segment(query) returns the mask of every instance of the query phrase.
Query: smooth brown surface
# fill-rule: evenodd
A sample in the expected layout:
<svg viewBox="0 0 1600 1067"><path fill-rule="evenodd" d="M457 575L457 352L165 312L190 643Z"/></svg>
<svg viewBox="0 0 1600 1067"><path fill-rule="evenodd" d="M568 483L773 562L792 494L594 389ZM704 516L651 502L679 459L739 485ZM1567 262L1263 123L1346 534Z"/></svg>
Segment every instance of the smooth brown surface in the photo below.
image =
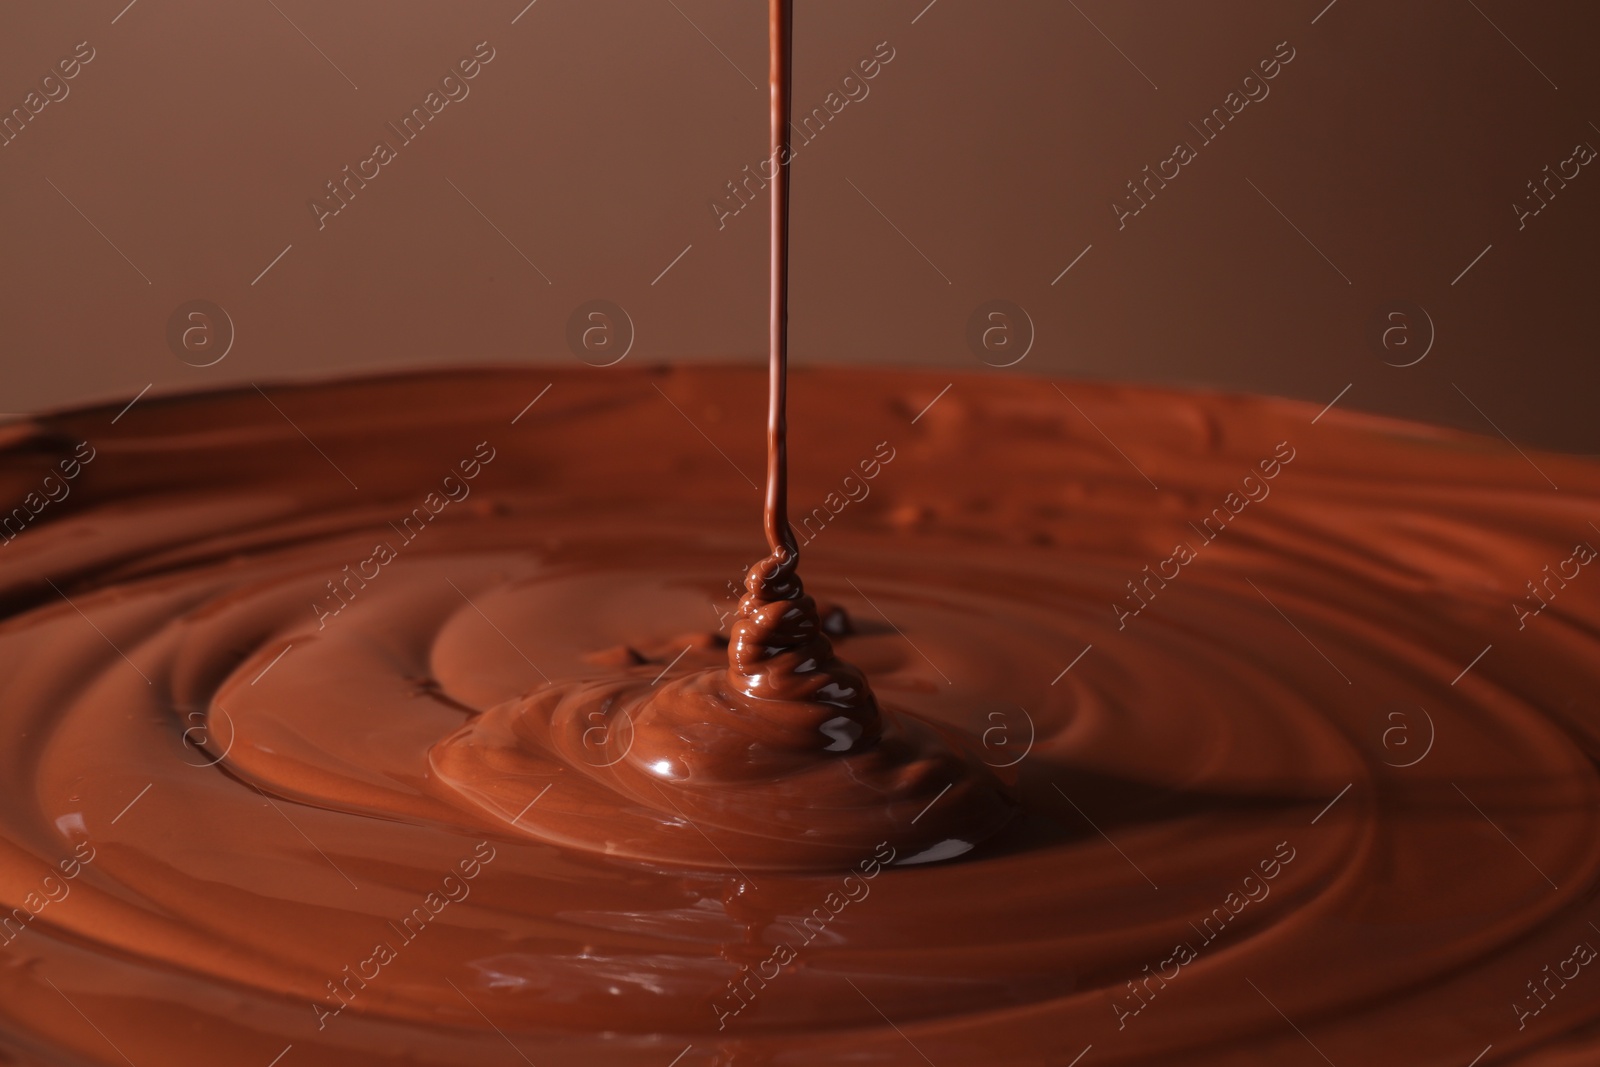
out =
<svg viewBox="0 0 1600 1067"><path fill-rule="evenodd" d="M1574 0L1527 5L1504 0L1207 0L813 1L800 7L795 109L841 108L796 155L794 362L940 366L988 373L966 345L967 323L980 302L1003 297L1028 311L1038 330L1033 352L1008 373L1205 384L1325 403L1352 384L1339 406L1406 415L1571 451L1600 453L1592 293L1600 289L1600 185L1586 165L1522 229L1515 208L1584 141L1600 147L1597 7ZM136 394L403 365L532 361L576 367L564 337L574 308L599 296L626 307L638 330L631 361L726 359L758 364L766 348L766 192L751 182L743 209L720 229L711 205L766 155L766 5L748 0L567 0L266 2L84 0L8 5L0 19L0 107L14 107L80 41L96 55L0 158L0 348L7 362L0 412ZM215 301L231 314L238 339L221 364L192 369L167 349L168 316L195 297ZM1439 340L1418 366L1388 367L1368 339L1378 310L1401 299L1427 309ZM482 41L495 56L409 145L388 131ZM1296 56L1211 144L1192 130L1283 43ZM308 206L386 137L399 155L321 230ZM1187 140L1200 156L1120 231L1111 205Z"/></svg>
<svg viewBox="0 0 1600 1067"><path fill-rule="evenodd" d="M14 428L0 463L7 494L39 510L0 550L1 897L33 916L3 949L0 1049L19 1064L261 1063L368 1064L710 1065L1025 1065L1072 1062L1167 1065L1319 1062L1439 1066L1573 1063L1596 1055L1593 902L1600 877L1594 529L1600 470L1579 459L1530 454L1560 492L1502 443L1281 401L980 377L894 371L794 373L795 509L813 591L855 621L833 640L889 708L960 736L1015 780L1023 811L1002 834L956 862L907 868L897 832L823 873L634 861L543 843L519 818L582 811L586 786L625 739L581 734L524 813L455 802L429 761L443 737L579 678L678 681L722 662L739 576L765 549L754 527L765 380L754 368L443 374L168 400L74 412ZM882 815L914 837L952 796L919 820L910 807Z"/></svg>

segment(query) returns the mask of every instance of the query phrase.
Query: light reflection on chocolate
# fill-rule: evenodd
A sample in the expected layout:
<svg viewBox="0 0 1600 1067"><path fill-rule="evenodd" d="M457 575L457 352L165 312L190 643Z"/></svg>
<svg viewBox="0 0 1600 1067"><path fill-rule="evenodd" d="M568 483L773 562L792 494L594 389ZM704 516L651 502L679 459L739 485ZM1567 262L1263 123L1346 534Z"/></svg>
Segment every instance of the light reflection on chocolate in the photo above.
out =
<svg viewBox="0 0 1600 1067"><path fill-rule="evenodd" d="M787 167L773 181L765 541L725 638L717 578L746 551L743 490L662 407L750 411L751 375L702 369L557 375L540 416L514 431L504 400L531 383L509 373L423 374L280 391L295 417L247 392L154 402L120 431L98 409L41 419L5 430L0 486L26 495L0 563L0 764L9 773L0 829L1 1062L260 1062L482 1064L514 1054L540 1064L1072 1064L1297 1062L1423 1063L1512 1062L1592 1061L1598 1000L1583 993L1596 877L1596 610L1563 592L1588 560L1600 469L1550 457L1564 495L1530 494L1521 460L1469 438L1357 417L1322 420L1293 403L1083 386L1073 419L1038 382L966 379L935 393L913 374L819 372L801 377L803 457L825 486L858 447L839 426L902 426L911 460L820 551L825 610L802 587L787 505ZM790 0L772 0L772 151L781 159L789 129ZM1504 578L1563 553L1561 568L1524 596ZM1487 631L1515 651L1483 663L1494 642L1450 676ZM1506 602L1521 631L1544 614L1540 643L1507 634ZM1139 454L1106 456L1104 423ZM1411 747L1412 706L1427 724L1426 744Z"/></svg>
<svg viewBox="0 0 1600 1067"><path fill-rule="evenodd" d="M792 380L797 501L818 501L882 439L897 451L871 491L808 547L809 587L854 620L831 640L901 720L982 739L998 703L1017 707L1016 819L954 863L900 866L942 806L890 805L869 834L763 867L761 842L739 833L726 859L683 824L681 864L540 840L533 812L586 836L621 808L584 806L605 759L653 751L658 723L576 739L530 810L467 802L433 772L440 739L536 705L542 693L713 676L728 662L712 609L733 566L752 557L754 492L657 392L658 385L742 466L761 454L761 375L752 369L605 370L428 374L270 391L357 490L252 390L166 400L50 416L7 428L0 477L7 499L21 499L86 440L96 451L70 493L0 549L1 892L6 910L0 1049L19 1063L123 1062L101 1031L136 1064L271 1060L334 1064L519 1062L505 1038L536 1064L693 1064L922 1063L912 1044L941 1067L1069 1060L1216 1065L1314 1057L1285 1015L1337 1063L1463 1064L1492 1042L1488 1062L1575 1063L1594 1050L1590 967L1539 1008L1529 987L1595 936L1598 611L1577 578L1525 630L1516 628L1527 576L1593 542L1600 472L1587 460L1538 455L1559 494L1503 443L1359 416L1286 402L1076 384L1070 396L1161 489L1151 485L1045 382L964 377L913 427L910 421L951 379L896 371L800 371ZM1113 605L1283 440L1296 459L1123 630ZM1400 706L1427 711L1433 748L1408 767L1374 725ZM76 849L93 849L62 897L21 920ZM1281 844L1294 851L1259 900L1248 898ZM458 866L486 841L495 857L467 882ZM706 789L782 804L748 780ZM896 861L841 889L879 847ZM451 872L471 894L433 910ZM395 554L372 578L358 568L382 544ZM977 749L991 765L1011 761L992 733ZM330 581L345 592L339 615L322 618ZM535 415L509 420L553 379Z"/></svg>
<svg viewBox="0 0 1600 1067"><path fill-rule="evenodd" d="M736 869L839 867L889 836L902 838L904 864L935 862L964 855L1010 820L1015 804L974 754L976 746L947 730L882 710L861 671L836 656L821 614L798 577L799 544L788 514L787 393L790 109L792 70L792 0L769 0L770 46L771 249L766 488L762 518L769 554L750 568L727 646L726 664L668 677L685 655L714 638L694 639L659 672L651 662L601 678L563 681L479 716L430 752L431 770L454 794L545 840L612 856ZM587 750L594 735L626 737L624 750L596 761Z"/></svg>

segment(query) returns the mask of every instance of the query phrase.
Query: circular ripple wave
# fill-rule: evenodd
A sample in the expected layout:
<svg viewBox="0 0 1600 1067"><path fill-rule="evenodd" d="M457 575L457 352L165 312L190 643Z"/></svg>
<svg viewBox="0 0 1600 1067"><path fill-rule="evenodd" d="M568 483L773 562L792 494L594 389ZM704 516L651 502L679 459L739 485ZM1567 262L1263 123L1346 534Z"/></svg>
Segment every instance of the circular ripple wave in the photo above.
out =
<svg viewBox="0 0 1600 1067"><path fill-rule="evenodd" d="M41 1064L817 1065L1250 1064L1584 1064L1600 1053L1599 930L1600 573L1600 467L1578 458L1519 454L1496 440L1283 401L991 376L957 378L892 371L797 371L792 384L793 500L807 586L886 708L969 744L1014 785L1022 811L999 836L951 862L902 865L928 807L881 812L882 840L822 870L739 869L688 811L637 818L682 843L682 865L527 833L531 822L605 834L581 787L650 739L625 713L559 723L562 758L474 765L472 797L437 773L441 743L490 720L556 730L558 688L663 685L721 662L739 580L758 557L763 379L754 370L694 368L426 374L171 398L45 416L4 429L0 485L17 506L0 524L0 1063Z"/></svg>

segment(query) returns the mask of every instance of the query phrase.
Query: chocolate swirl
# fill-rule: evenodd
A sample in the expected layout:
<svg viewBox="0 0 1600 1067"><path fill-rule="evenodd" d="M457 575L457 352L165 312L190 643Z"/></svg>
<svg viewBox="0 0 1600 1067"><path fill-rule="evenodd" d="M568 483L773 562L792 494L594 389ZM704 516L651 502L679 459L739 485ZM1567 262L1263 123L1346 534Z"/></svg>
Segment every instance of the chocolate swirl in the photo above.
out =
<svg viewBox="0 0 1600 1067"><path fill-rule="evenodd" d="M436 746L429 759L436 776L459 796L521 832L566 846L659 863L762 869L844 868L890 837L901 844L900 864L959 857L1005 825L1015 808L992 771L977 758L977 739L880 709L861 671L837 658L813 599L804 593L793 569L796 552L780 552L752 567L726 652L727 667L697 665L669 677L672 668L698 649L700 661L716 657L721 644L710 635L690 636L682 654L666 667L635 654L634 665L603 678L558 681L485 713ZM559 784L559 793L534 807L534 801Z"/></svg>
<svg viewBox="0 0 1600 1067"><path fill-rule="evenodd" d="M754 554L748 489L655 389L691 412L748 412L766 384L752 369L424 374L267 391L359 491L253 390L80 411L8 427L0 453L0 489L17 502L78 472L0 551L0 1064L252 1064L286 1067L469 1067L528 1059L544 1067L889 1066L1032 1067L1043 1062L1153 1066L1321 1062L1295 1027L1339 1065L1463 1067L1584 1063L1600 1055L1588 957L1600 871L1600 603L1590 546L1600 544L1600 464L1535 452L1556 493L1505 443L1305 404L1082 383L1067 389L1093 425L1035 379L962 376L926 418L909 423L952 379L897 370L796 372L797 409L846 404L861 434L797 425L797 500L816 500L884 434L901 452L865 501L802 547L826 637L870 676L884 731L878 743L828 754L815 700L754 699L738 687L713 601ZM954 863L905 863L960 832L967 745L987 764L1014 764L1010 822ZM724 422L718 441L746 465L761 454L758 419ZM1094 424L1114 435L1160 491L1104 443ZM929 765L895 756L938 734ZM535 417L510 419L554 380Z"/></svg>
<svg viewBox="0 0 1600 1067"><path fill-rule="evenodd" d="M839 659L798 576L799 549L787 516L787 303L792 0L770 0L772 182L767 471L763 524L771 554L750 569L722 672L710 668L658 685L673 663L645 685L642 675L554 685L520 702L488 713L433 750L432 764L440 780L491 811L520 810L512 825L565 846L663 862L798 868L846 865L882 837L895 836L912 846L902 863L930 862L964 854L1006 824L1014 808L993 775L955 735L908 719L885 719L861 671ZM531 813L521 784L551 776L577 770L579 807L558 800ZM628 749L603 763L583 760L583 739L628 729ZM948 792L951 799L919 828L926 811Z"/></svg>
<svg viewBox="0 0 1600 1067"><path fill-rule="evenodd" d="M820 705L836 711L837 729L830 730L827 751L848 751L860 744L875 743L879 730L877 703L861 670L838 659L813 599L804 592L796 571L798 551L781 546L777 553L757 563L749 573L728 647L729 681L738 692L749 699Z"/></svg>

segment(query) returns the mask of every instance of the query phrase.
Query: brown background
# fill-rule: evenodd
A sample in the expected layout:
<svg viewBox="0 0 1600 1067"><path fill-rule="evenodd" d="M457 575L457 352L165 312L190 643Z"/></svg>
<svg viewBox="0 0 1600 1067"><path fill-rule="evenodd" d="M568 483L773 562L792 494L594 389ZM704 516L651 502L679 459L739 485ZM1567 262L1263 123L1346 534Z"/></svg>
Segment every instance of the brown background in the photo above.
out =
<svg viewBox="0 0 1600 1067"><path fill-rule="evenodd" d="M1600 453L1592 315L1600 167L1588 167L1520 232L1512 204L1580 141L1600 146L1594 6L1497 0L1140 2L1101 0L799 0L796 103L808 111L881 41L896 57L795 161L794 360L899 363L985 370L964 339L974 308L997 297L1028 309L1038 340L1021 365L988 372L1196 383L1326 401L1417 417L1563 449ZM755 208L718 227L708 204L764 147L765 5L756 0L548 0L471 3L164 0L31 1L0 12L0 108L17 107L57 60L87 39L97 56L0 156L0 343L6 356L0 411L22 412L89 399L415 364L538 361L572 364L565 323L580 302L603 296L627 308L638 330L630 361L760 358L764 343L765 221ZM482 40L496 51L470 88L320 232L307 204L342 167L368 157L376 140ZM1119 232L1110 203L1180 140L1283 40L1296 56L1228 129ZM168 351L167 318L194 297L226 307L237 337L222 363L192 369ZM1376 312L1396 299L1424 306L1438 333L1427 359L1405 370L1386 366L1367 336Z"/></svg>

